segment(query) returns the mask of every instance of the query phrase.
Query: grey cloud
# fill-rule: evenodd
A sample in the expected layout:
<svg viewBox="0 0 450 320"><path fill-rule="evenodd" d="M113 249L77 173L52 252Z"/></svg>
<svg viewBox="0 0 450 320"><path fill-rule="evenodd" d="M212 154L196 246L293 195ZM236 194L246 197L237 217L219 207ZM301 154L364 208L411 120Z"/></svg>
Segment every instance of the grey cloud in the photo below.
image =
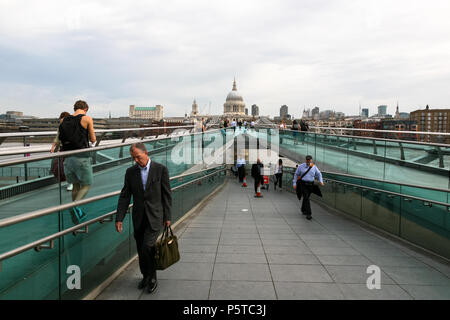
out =
<svg viewBox="0 0 450 320"><path fill-rule="evenodd" d="M85 96L95 103L99 114L105 116L110 109L115 116L126 115L128 104L165 105L165 115L180 115L189 110L194 96L204 109L211 103L211 111L219 114L235 75L247 106L257 102L264 114L278 114L279 106L286 104L293 110L318 105L324 108L335 108L350 114L356 113L360 102L374 110L377 104L386 103L392 107L398 98L405 111L412 111L419 104L433 103L441 107L448 106L450 95L442 82L448 82L450 72L450 41L448 37L450 25L444 13L450 6L446 1L410 1L308 0L304 1L232 1L222 2L202 1L184 2L143 1L123 2L79 1L79 8L72 2L47 2L48 11L38 11L47 16L30 24L17 25L13 19L19 15L20 3L8 5L8 15L0 13L0 25L6 33L0 32L0 92L8 90L8 94L0 95L0 107L18 106L33 113L33 104L61 106L71 104L74 96ZM68 13L61 8L65 5L74 11ZM56 111L47 109L50 116ZM64 18L57 15L62 10Z"/></svg>

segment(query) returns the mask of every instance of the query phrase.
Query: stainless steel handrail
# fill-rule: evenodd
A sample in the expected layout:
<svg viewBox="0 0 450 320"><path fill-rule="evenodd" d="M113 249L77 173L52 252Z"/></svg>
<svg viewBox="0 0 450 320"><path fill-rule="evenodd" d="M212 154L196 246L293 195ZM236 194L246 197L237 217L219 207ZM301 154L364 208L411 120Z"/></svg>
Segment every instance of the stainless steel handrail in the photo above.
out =
<svg viewBox="0 0 450 320"><path fill-rule="evenodd" d="M310 134L332 136L346 138L351 138L363 140L371 140L382 141L398 143L411 144L442 147L450 147L450 144L434 143L426 142L409 140L389 139L384 138L368 137L363 136L341 135L325 133L311 132L306 132ZM286 130L285 131L295 132L299 132L300 131Z"/></svg>
<svg viewBox="0 0 450 320"><path fill-rule="evenodd" d="M300 131L287 129L283 129L279 131L302 133L318 135L335 136L333 137L351 138L368 140L385 141L389 142L402 143L413 144L430 146L445 147L447 148L450 147L450 144L434 143L425 142L409 140L390 139L361 136L343 135L325 133L306 131ZM273 128L267 128L260 126L260 128L271 129L275 129ZM274 128L277 129L279 128Z"/></svg>
<svg viewBox="0 0 450 320"><path fill-rule="evenodd" d="M35 159L39 156L43 156L42 154L43 152L47 156L51 154L55 157L65 154L69 155L87 152L91 152L95 151L127 146L137 142L142 142L144 143L156 141L168 139L175 138L183 136L188 136L189 134L181 135L174 136L154 138L144 139L146 140L139 139L139 141L133 141L116 143L112 143L107 145L99 146L94 146L89 148L76 150L72 151L61 151L54 153L50 153L50 150L48 147L39 149L24 149L12 151L0 152L0 156L4 156L21 155L28 153L29 154L33 153L33 155L26 157L27 163L31 159ZM0 167L5 162L0 161ZM23 160L21 158L17 160ZM13 159L9 161L14 161Z"/></svg>
<svg viewBox="0 0 450 320"><path fill-rule="evenodd" d="M174 135L172 134L160 134L154 137L150 136L151 137L145 140L144 141L143 137L129 137L124 139L119 143L113 143L106 145L101 146L105 147L117 145L124 145L127 138L128 139L132 139L132 138L141 140L139 142L145 142L149 140L152 141L170 138L175 138L183 136L192 135L198 135L202 132L187 132L189 133L179 134ZM19 155L30 153L39 153L50 152L50 147L23 147L20 150L4 151L0 149L0 156L4 156ZM99 143L102 139L98 139L95 147L99 147ZM208 134L215 131L220 131L217 129L213 130L210 130L207 132ZM169 128L174 128L173 126ZM116 139L119 140L121 139ZM7 148L2 148L5 149Z"/></svg>
<svg viewBox="0 0 450 320"><path fill-rule="evenodd" d="M352 128L330 127L321 127L311 126L310 129L314 129L335 130L356 131L370 132L385 133L407 134L429 135L441 135L450 136L450 133L442 132L434 132L412 131L407 131L385 130L368 129Z"/></svg>
<svg viewBox="0 0 450 320"><path fill-rule="evenodd" d="M210 170L218 169L219 168L224 167L223 163L222 165L215 166L210 168L203 169L191 172L192 173L183 174L176 176L172 177L171 180L173 180L181 178L202 172Z"/></svg>
<svg viewBox="0 0 450 320"><path fill-rule="evenodd" d="M324 174L331 174L340 175L351 178L368 180L377 182L386 183L402 186L419 188L429 190L444 192L450 192L450 189L445 189L426 186L421 186L410 184L405 183L388 181L379 179L361 176L352 175L343 173L326 171L320 170ZM285 167L285 169L288 168L292 169L295 174L295 168L293 167Z"/></svg>
<svg viewBox="0 0 450 320"><path fill-rule="evenodd" d="M226 168L221 169L223 170L219 170L209 174L192 180L180 185L175 187L170 190L175 191L182 188L186 187L186 186L197 182L205 179L206 178L213 176L221 172L226 171Z"/></svg>
<svg viewBox="0 0 450 320"><path fill-rule="evenodd" d="M69 209L73 207L82 205L90 203L112 197L120 194L121 191L119 190L88 198L68 203L34 211L18 215L0 220L0 228L12 225L44 216L55 212L64 210ZM206 169L192 173L184 174L170 178L170 182L171 181L187 176L193 175L202 171L206 171L223 167L223 165L212 168ZM225 170L225 169L208 174L210 175ZM176 190L179 186L177 186L172 190ZM208 175L203 176L199 178L207 177ZM190 181L186 183L193 182Z"/></svg>
<svg viewBox="0 0 450 320"><path fill-rule="evenodd" d="M450 203L447 203L434 200L426 199L397 192L380 189L360 185L348 182L340 181L324 177L323 180L326 181L332 181L337 183L338 184L343 184L347 185L361 189L369 190L386 193L397 196L410 199L422 201L429 203L433 203L439 205L447 207L447 208L450 207ZM386 182L390 183L387 181L379 180L378 181L382 182ZM450 191L450 190L442 190L438 189L436 190L443 191ZM325 173L327 172L323 171L321 172ZM296 168L291 168L294 169ZM353 176L356 177L358 176Z"/></svg>
<svg viewBox="0 0 450 320"><path fill-rule="evenodd" d="M115 191L111 192L97 196L91 197L86 199L75 201L65 204L55 206L26 213L3 219L0 220L0 228L20 223L26 221L34 219L59 211L65 210L73 207L91 203L97 201L112 197L120 194L121 191Z"/></svg>
<svg viewBox="0 0 450 320"><path fill-rule="evenodd" d="M23 252L35 248L38 252L41 245L45 243L50 242L65 235L72 233L76 233L76 231L87 227L88 226L97 222L103 223L110 217L117 213L117 211L113 211L103 215L79 224L75 226L56 233L51 235L32 242L15 249L11 250L0 255L0 272L1 270L1 265L2 261L17 255ZM185 187L198 181L203 180L211 176L216 175L226 170L226 168L223 169L185 183L172 189L172 191ZM130 204L128 210L134 205ZM112 222L112 219L107 221ZM82 203L80 201L78 204ZM52 246L49 247L52 248Z"/></svg>
<svg viewBox="0 0 450 320"><path fill-rule="evenodd" d="M389 133L404 134L408 134L429 135L435 135L439 136L446 135L450 136L450 133L442 132L434 132L412 131L406 131L386 130L366 129L352 128L330 127L320 127L312 126L308 128L311 129L316 129L335 130L356 131L370 132L381 133ZM263 127L266 125L264 124L260 125L254 125L257 127ZM284 130L288 130L292 131L293 130L287 129ZM271 129L273 129L272 126ZM311 131L306 131L309 132Z"/></svg>
<svg viewBox="0 0 450 320"><path fill-rule="evenodd" d="M36 251L40 251L40 246L45 243L50 242L67 234L73 233L88 226L97 222L103 223L106 219L113 216L117 211L114 211L90 220L64 230L32 242L27 244L4 253L0 255L0 272L1 270L1 265L2 261L17 255L21 253L34 248ZM130 204L130 208L133 206Z"/></svg>
<svg viewBox="0 0 450 320"><path fill-rule="evenodd" d="M450 189L434 188L436 187L421 186L410 184L405 183L388 181L379 179L371 178L360 176L346 174L342 173L325 171L320 171L323 173L340 175L352 178L368 180L378 182L393 184L401 186L410 187L412 187L430 190L444 192L450 192Z"/></svg>
<svg viewBox="0 0 450 320"><path fill-rule="evenodd" d="M161 129L185 128L193 128L193 125L186 126L173 126L153 127L133 128L111 129L95 129L95 133L123 132L136 131L147 131ZM41 136L56 136L57 131L38 131L36 132L24 132L4 133L0 133L0 138L17 137Z"/></svg>
<svg viewBox="0 0 450 320"><path fill-rule="evenodd" d="M25 163L43 160L50 159L58 157L65 157L77 154L93 152L121 147L131 146L135 141L131 142L126 142L108 145L106 146L98 146L90 148L78 150L69 151L65 151L54 153L42 155L34 155L24 158L16 159L12 160L0 161L0 167ZM162 140L175 139L182 137L196 135L200 135L203 133L200 132L196 133L188 133L180 135L165 137L159 137L157 138L140 140L139 142L146 143L158 141ZM205 135L214 133L219 131L222 129L216 129L214 130L210 130L204 133ZM23 154L24 152L22 151L15 154Z"/></svg>
<svg viewBox="0 0 450 320"><path fill-rule="evenodd" d="M433 200L426 199L414 196L402 194L400 193L384 190L370 187L357 185L351 183L334 180L335 179L324 178L324 180L329 181L336 182L336 183L350 186L355 187L362 189L369 190L377 192L384 193L401 197L414 200L422 201L427 203L431 203L447 207L447 210L449 206L450 208L450 204Z"/></svg>

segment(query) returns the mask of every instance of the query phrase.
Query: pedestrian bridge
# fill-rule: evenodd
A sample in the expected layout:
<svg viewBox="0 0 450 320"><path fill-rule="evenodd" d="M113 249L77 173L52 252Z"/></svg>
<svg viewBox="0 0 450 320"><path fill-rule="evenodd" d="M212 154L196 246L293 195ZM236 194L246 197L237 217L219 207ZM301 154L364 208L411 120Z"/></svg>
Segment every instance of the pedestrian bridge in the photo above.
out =
<svg viewBox="0 0 450 320"><path fill-rule="evenodd" d="M292 299L450 299L450 238L448 185L450 159L448 145L386 140L318 133L278 132L268 128L257 128L253 130L212 130L202 134L187 133L176 137L143 138L152 159L167 166L171 176L174 232L179 236L181 261L168 269L158 272L159 290L151 296L136 289L139 276L130 214L125 220L123 234L116 234L113 223L118 194L122 186L125 171L132 163L127 153L131 141L100 146L90 150L94 164L94 184L85 199L73 204L64 184L49 173L51 159L81 151L52 154L33 154L29 157L9 159L1 162L0 219L0 299ZM230 171L227 159L235 160L241 142L246 148L254 143L261 152L270 147L277 148L280 156L296 161L310 153L326 179L322 199L315 198L313 204L313 218L310 222L301 216L298 202L291 187L294 168L286 167L283 178L284 191L263 190L263 198L253 198L252 178L247 189L240 186ZM380 267L381 289L368 290L366 283L368 278L367 268L373 265ZM76 205L88 213L88 220L74 226L67 210ZM81 274L81 287L70 289L67 284L73 266L78 267ZM213 159L223 155L222 163L207 163L207 156L202 156L202 146ZM200 155L200 162L194 163L180 161L173 156L181 151L184 158L194 159ZM179 148L181 142L189 148Z"/></svg>

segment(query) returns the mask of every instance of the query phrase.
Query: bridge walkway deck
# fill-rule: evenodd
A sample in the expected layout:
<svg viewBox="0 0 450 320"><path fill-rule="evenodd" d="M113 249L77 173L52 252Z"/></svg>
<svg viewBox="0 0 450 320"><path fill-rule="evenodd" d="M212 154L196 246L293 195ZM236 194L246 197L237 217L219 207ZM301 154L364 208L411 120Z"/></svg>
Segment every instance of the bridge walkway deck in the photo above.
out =
<svg viewBox="0 0 450 320"><path fill-rule="evenodd" d="M339 213L331 211L313 202L313 219L309 222L300 213L300 204L295 195L287 191L263 190L263 198L254 198L251 178L248 188L242 188L235 179L230 179L222 189L180 227L175 231L179 238L181 260L166 270L158 272L159 287L152 295L136 287L141 278L137 260L132 262L96 299L182 299L194 300L293 299L450 299L450 264L404 243L362 226ZM366 283L369 276L366 272L369 265L375 265L381 268L381 289L368 290Z"/></svg>

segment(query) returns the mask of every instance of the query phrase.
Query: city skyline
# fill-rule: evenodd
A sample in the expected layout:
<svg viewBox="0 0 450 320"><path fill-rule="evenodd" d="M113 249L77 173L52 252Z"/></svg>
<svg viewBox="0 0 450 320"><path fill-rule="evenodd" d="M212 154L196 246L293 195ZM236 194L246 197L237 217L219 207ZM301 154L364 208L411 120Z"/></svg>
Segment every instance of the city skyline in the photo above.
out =
<svg viewBox="0 0 450 320"><path fill-rule="evenodd" d="M0 3L0 112L17 111L41 117L57 117L62 110L71 111L74 102L79 99L86 100L91 107L89 114L95 117L127 116L129 104L140 106L164 105L164 117L181 116L190 112L192 101L196 99L201 113L222 114L224 103L234 76L247 106L257 104L261 115L277 116L281 105L288 105L290 114L300 118L304 107L338 111L350 115L359 115L359 104L373 115L378 105L388 105L388 113L393 115L398 100L401 113L426 108L449 108L450 94L446 84L450 81L449 37L450 25L446 14L450 9L449 1L356 1L306 0L299 3L292 1L258 1L211 3L207 1L175 2L169 6L166 2L155 1L150 4L134 1L128 3L91 1L47 1L36 3L9 1Z"/></svg>
<svg viewBox="0 0 450 320"><path fill-rule="evenodd" d="M32 116L42 118L57 118L60 114L47 116L43 116L37 113L27 113L22 110L11 108L0 108L0 114L5 114L8 112L23 112L25 116ZM129 117L129 105L124 108L123 113L117 114L112 114L109 110L103 115L99 116L93 115L97 118L108 118L111 116L112 118ZM296 119L301 118L303 114L304 107L297 108L286 105L289 108L289 114L295 116ZM306 107L306 111L310 110L310 113L314 107L319 107L320 112L327 111L332 111L336 113L343 112L339 110L329 107L315 106L313 107ZM259 108L259 116L280 117L280 108L285 105L280 105L276 114L269 114L262 112ZM164 115L164 117L184 117L185 115L190 116L191 110L186 108L184 112L174 115ZM362 107L362 109L369 109L369 117L377 114L379 105L372 108L366 107ZM391 106L387 105L387 114L393 116L395 113L396 106L392 106L393 112L389 111ZM359 109L352 113L344 113L346 117L349 116L359 116ZM222 115L223 113L212 114L198 112L199 114L206 115ZM432 110L439 109L449 109L442 107L437 107L429 106ZM426 106L421 107L410 111L425 110ZM70 113L73 111L70 106L64 110ZM206 104L204 108L199 108L206 111L210 108ZM137 105L137 107L145 107L150 105L144 105ZM400 106L400 112L404 112ZM249 111L249 115L251 115L251 108ZM157 105L151 105L153 107Z"/></svg>

